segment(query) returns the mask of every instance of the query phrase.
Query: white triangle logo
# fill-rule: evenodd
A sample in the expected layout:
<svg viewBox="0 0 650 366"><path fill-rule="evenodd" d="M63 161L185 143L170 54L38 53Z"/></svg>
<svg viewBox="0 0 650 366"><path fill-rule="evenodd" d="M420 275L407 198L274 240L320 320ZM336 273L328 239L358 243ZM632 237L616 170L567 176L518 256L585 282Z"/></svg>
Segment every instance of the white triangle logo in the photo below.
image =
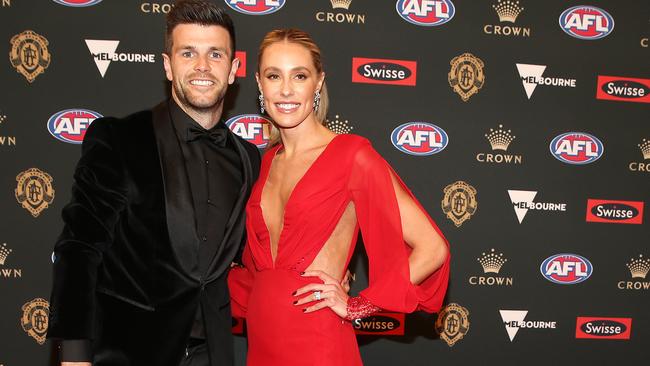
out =
<svg viewBox="0 0 650 366"><path fill-rule="evenodd" d="M517 217L520 224L522 223L528 211L528 208L522 208L515 206L520 203L524 202L532 205L537 192L538 191L507 190L509 195L515 211Z"/></svg>
<svg viewBox="0 0 650 366"><path fill-rule="evenodd" d="M113 57L118 46L120 41L110 40L85 40L85 41L90 52L93 57L97 67L102 77L104 77ZM106 57L101 56L106 54Z"/></svg>
<svg viewBox="0 0 650 366"><path fill-rule="evenodd" d="M527 95L528 99L531 99L533 93L538 84L535 82L531 83L526 80L527 78L532 77L536 80L542 77L545 70L546 66L542 65L522 64L516 64L520 77L522 80L523 86Z"/></svg>
<svg viewBox="0 0 650 366"><path fill-rule="evenodd" d="M511 342L513 341L519 329L521 328L517 325L523 322L528 312L529 311L517 310L500 310L501 317L506 329L508 335ZM516 322L516 326L512 326L512 322Z"/></svg>

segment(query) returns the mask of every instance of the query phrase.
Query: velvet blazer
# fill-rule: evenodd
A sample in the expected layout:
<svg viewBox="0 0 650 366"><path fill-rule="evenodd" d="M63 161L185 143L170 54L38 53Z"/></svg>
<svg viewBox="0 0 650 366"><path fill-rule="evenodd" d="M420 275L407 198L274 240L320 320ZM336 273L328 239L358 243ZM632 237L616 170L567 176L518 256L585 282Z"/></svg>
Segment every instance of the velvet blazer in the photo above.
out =
<svg viewBox="0 0 650 366"><path fill-rule="evenodd" d="M243 183L232 213L227 223L224 238L218 247L206 276L199 273L198 256L199 237L196 230L192 197L181 149L171 120L167 100L151 110L140 112L121 119L101 118L93 122L84 139L81 158L75 170L71 201L63 209L64 228L55 246L48 338L70 340L91 339L95 366L145 365L150 366L177 366L184 355L185 348L197 310L201 306L211 365L228 365L233 363L232 322L226 277L232 261L240 254L245 237L244 209L252 186L259 173L260 156L258 148L228 131L241 161Z"/></svg>

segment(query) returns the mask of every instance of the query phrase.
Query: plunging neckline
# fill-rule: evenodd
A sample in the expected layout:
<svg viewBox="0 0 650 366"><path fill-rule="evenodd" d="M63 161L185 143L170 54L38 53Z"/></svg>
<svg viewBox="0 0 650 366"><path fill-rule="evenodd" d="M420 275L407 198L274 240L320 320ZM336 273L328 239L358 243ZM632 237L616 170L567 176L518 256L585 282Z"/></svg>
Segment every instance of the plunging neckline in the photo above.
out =
<svg viewBox="0 0 650 366"><path fill-rule="evenodd" d="M326 153L332 144L340 135L337 134L331 139L298 180L292 189L287 199L281 212L282 222L282 226L279 233L276 251L274 259L273 255L270 231L264 214L264 209L262 203L262 199L268 178L278 152L285 147L281 144L277 147L273 153L268 169L266 170L262 186L260 190L259 203L261 218L268 237L269 253L273 269L275 265L280 249L279 243L280 244L284 231L286 219L286 211L294 195L294 193L299 187L302 182L309 174L313 168L321 159Z"/></svg>

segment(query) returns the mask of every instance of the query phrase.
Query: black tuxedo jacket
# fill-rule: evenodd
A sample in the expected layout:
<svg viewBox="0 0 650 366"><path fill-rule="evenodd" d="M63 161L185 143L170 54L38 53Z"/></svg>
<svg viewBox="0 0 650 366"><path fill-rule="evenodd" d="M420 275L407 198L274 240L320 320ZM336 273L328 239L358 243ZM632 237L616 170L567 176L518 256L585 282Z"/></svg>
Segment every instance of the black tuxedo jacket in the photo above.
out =
<svg viewBox="0 0 650 366"><path fill-rule="evenodd" d="M201 307L212 365L230 365L233 361L230 303L226 279L231 262L240 253L245 237L244 209L252 185L257 178L260 160L257 148L231 133L242 167L243 184L232 214L227 223L225 236L212 260L207 275L202 276L198 269L199 238L196 231L192 198L182 153L172 123L167 102L163 102L152 110L140 112L122 119L102 118L95 121L88 130L84 140L81 157L75 172L71 202L63 209L64 229L56 243L48 338L69 340L92 339L94 365L177 366L183 355L197 309Z"/></svg>

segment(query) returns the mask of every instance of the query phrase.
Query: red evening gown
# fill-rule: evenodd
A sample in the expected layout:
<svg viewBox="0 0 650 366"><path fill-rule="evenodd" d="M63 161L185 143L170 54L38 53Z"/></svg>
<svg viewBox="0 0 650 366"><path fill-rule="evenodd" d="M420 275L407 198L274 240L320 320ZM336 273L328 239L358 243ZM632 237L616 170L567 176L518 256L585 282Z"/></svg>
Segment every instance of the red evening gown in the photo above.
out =
<svg viewBox="0 0 650 366"><path fill-rule="evenodd" d="M228 277L232 301L233 316L246 318L248 341L247 365L282 366L302 365L325 366L349 366L362 364L353 328L350 322L344 321L329 308L306 314L302 312L303 306L294 306L292 292L311 282L319 282L319 278L306 278L299 275L311 264L334 230L348 204L354 203L358 223L347 258L348 263L353 252L359 227L369 261L369 286L359 294L383 310L406 313L421 310L433 313L440 308L447 288L449 269L449 256L439 269L419 285L411 285L408 264L409 248L403 240L398 204L391 178L392 170L366 139L355 135L338 135L331 141L298 182L286 203L284 223L279 239L275 264L272 259L269 234L260 205L262 190L267 179L272 160L281 145L273 147L264 155L259 179L254 186L247 207L247 241L243 256L243 267L233 269ZM400 179L400 183L422 210L426 213ZM427 216L438 234L442 234L431 218Z"/></svg>

